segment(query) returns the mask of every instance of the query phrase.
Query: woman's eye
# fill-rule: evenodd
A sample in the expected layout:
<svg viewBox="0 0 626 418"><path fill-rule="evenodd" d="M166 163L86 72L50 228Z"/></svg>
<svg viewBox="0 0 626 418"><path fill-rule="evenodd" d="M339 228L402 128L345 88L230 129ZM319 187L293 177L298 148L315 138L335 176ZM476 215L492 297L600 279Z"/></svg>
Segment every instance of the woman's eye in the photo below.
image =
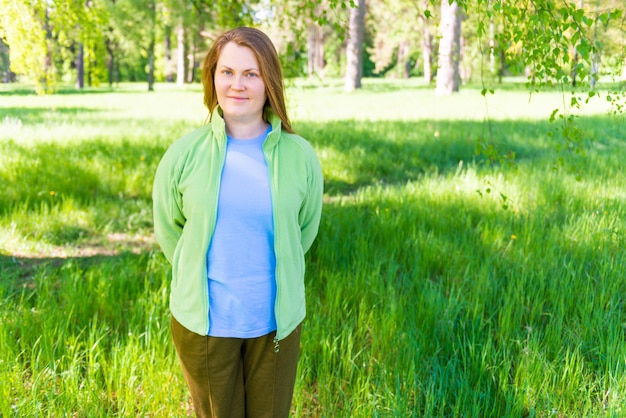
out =
<svg viewBox="0 0 626 418"><path fill-rule="evenodd" d="M259 75L255 73L248 73L248 77L251 78L255 78Z"/></svg>

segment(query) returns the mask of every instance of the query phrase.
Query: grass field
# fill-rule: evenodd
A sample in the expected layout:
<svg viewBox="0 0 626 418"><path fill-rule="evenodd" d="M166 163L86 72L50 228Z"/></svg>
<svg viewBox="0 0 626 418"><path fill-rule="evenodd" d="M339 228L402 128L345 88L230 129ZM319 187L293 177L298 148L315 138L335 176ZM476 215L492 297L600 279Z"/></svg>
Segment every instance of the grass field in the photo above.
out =
<svg viewBox="0 0 626 418"><path fill-rule="evenodd" d="M626 128L623 116L609 117L604 98L593 99L578 117L585 153L559 152L558 123L547 122L552 110L570 99L558 93L529 94L518 88L506 88L484 98L478 88L467 88L453 97L438 97L418 82L365 80L362 92L342 94L340 82L291 82L288 97L295 129L313 143L321 159L326 180L324 215L318 239L308 256L307 311L293 412L296 417L615 417L626 416ZM144 92L146 85L122 85L111 91L105 88L37 97L24 87L0 86L0 417L191 417L189 399L169 335L168 288L169 266L153 241L150 197L153 173L162 153L173 140L205 122L200 86L181 88L159 84L155 93ZM503 153L515 152L514 164L493 164L476 151L477 144L491 144Z"/></svg>

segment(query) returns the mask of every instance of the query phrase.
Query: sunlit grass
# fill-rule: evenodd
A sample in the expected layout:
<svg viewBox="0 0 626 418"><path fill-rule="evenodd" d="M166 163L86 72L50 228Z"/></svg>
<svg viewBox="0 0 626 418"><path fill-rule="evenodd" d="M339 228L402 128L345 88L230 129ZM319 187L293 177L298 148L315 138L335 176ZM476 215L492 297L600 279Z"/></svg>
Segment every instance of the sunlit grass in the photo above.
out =
<svg viewBox="0 0 626 418"><path fill-rule="evenodd" d="M626 190L624 119L605 116L601 101L584 109L577 120L584 134L584 154L557 152L559 126L546 120L564 96L551 92L530 96L516 86L483 98L475 87L450 98L437 97L420 82L365 80L363 91L347 96L337 80L318 82L299 80L289 83L289 99L295 130L311 140L322 162L326 183L325 208L319 237L308 256L307 317L293 411L299 417L548 416L622 416L626 411L626 307L623 296L626 292ZM0 295L0 416L190 417L188 397L169 336L168 289L169 266L153 243L150 196L153 173L163 152L174 139L205 122L200 87L157 86L157 93L145 93L145 85L127 84L112 92L104 88L85 93L38 97L18 88L12 96L0 89ZM475 150L481 139L517 156L512 164L495 164Z"/></svg>
<svg viewBox="0 0 626 418"><path fill-rule="evenodd" d="M606 112L611 108L605 92L600 92L579 109L572 108L570 92L553 91L541 93L529 93L522 86L512 89L495 86L494 94L480 95L481 87L477 85L461 89L459 93L452 96L437 96L431 86L427 86L419 79L389 81L374 79L364 79L363 89L352 94L341 94L343 86L342 80L334 80L326 81L321 84L298 80L289 84L288 101L296 119L318 122L328 120L352 120L415 121L420 120L445 121L450 119L480 121L487 119L496 120L521 119L546 121L555 109L559 109L559 115L588 115ZM587 92L576 93L582 103L587 99Z"/></svg>

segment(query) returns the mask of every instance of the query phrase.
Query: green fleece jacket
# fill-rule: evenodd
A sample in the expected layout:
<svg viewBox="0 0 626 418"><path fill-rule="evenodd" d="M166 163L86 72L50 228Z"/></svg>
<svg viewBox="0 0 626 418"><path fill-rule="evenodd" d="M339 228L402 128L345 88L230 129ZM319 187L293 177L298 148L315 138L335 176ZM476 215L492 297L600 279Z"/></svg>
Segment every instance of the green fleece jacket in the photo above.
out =
<svg viewBox="0 0 626 418"><path fill-rule="evenodd" d="M164 254L172 266L172 279L170 295L170 309L173 316L186 328L201 335L207 335L209 328L209 304L206 256L215 227L221 175L226 153L226 137L224 121L218 106L212 116L211 123L175 141L165 153L157 169L153 187L154 229L156 238ZM299 136L282 131L280 119L266 109L266 116L273 126L262 148L269 170L273 211L277 291L275 310L277 325L277 341L286 338L305 317L304 257L317 235L322 210L323 178L320 164L310 144Z"/></svg>

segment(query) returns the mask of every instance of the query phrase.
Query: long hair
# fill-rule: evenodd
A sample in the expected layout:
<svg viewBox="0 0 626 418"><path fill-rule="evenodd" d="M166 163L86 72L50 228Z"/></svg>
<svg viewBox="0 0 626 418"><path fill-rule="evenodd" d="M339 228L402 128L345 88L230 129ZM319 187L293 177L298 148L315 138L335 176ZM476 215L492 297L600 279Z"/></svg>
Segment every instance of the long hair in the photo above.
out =
<svg viewBox="0 0 626 418"><path fill-rule="evenodd" d="M208 109L210 118L218 103L214 83L214 78L219 57L225 45L230 42L251 49L259 66L260 74L264 82L267 97L265 107L269 106L272 110L281 120L283 130L294 133L288 118L285 103L283 77L282 70L276 49L268 36L258 29L247 27L238 27L222 34L216 40L205 57L202 66L202 82L204 89L204 103Z"/></svg>

